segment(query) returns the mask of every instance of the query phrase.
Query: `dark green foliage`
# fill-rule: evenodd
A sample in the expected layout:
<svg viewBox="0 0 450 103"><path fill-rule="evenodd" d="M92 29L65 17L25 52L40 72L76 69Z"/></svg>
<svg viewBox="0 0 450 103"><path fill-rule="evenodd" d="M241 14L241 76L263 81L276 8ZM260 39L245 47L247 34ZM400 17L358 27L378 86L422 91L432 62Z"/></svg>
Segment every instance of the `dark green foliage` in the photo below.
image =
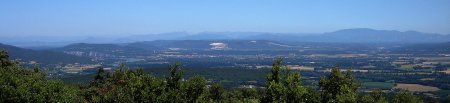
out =
<svg viewBox="0 0 450 103"><path fill-rule="evenodd" d="M212 84L208 91L208 95L207 95L208 97L206 98L209 98L213 101L217 102L222 99L224 98L223 95L225 91L225 90L221 85L217 84L213 84L213 86Z"/></svg>
<svg viewBox="0 0 450 103"><path fill-rule="evenodd" d="M257 103L259 102L258 97L261 95L258 95L258 92L255 92L254 89L246 88L239 88L241 89L236 89L225 91L223 99L217 102L234 103Z"/></svg>
<svg viewBox="0 0 450 103"><path fill-rule="evenodd" d="M257 89L253 88L241 88L243 89L239 89L240 93L242 93L242 96L245 98L252 99L256 99L254 100L259 99L260 95L259 91Z"/></svg>
<svg viewBox="0 0 450 103"><path fill-rule="evenodd" d="M99 85L105 82L106 79L108 78L109 74L105 72L103 68L99 68L97 73L95 77L94 78L94 79L91 84L92 85L98 86Z"/></svg>
<svg viewBox="0 0 450 103"><path fill-rule="evenodd" d="M169 75L166 79L166 85L165 92L167 92L163 95L166 96L167 100L166 102L170 102L175 103L175 102L179 103L184 101L183 98L184 95L182 93L180 86L181 86L182 78L181 64L180 63L176 63L174 64L169 66Z"/></svg>
<svg viewBox="0 0 450 103"><path fill-rule="evenodd" d="M273 82L278 83L280 80L280 76L281 68L283 67L282 64L282 60L283 59L279 58L278 59L274 61L273 66L272 64L271 75L270 73L267 79L268 83Z"/></svg>
<svg viewBox="0 0 450 103"><path fill-rule="evenodd" d="M300 72L292 72L287 66L283 65L282 59L277 59L274 63L270 73L267 77L266 89L244 88L226 90L221 85L217 84L208 85L208 81L203 77L198 76L194 76L186 80L183 77L180 62L170 66L168 72L169 75L165 78L158 78L146 73L141 69L130 69L122 64L113 72L109 72L99 68L97 73L90 84L85 86L79 86L67 85L58 80L47 80L44 75L38 68L30 69L21 67L16 65L17 63L9 60L6 52L2 51L0 53L1 66L0 71L0 89L0 103L19 102L68 102L72 103L77 102L112 103L112 102L131 103L137 102L158 103L209 103L213 102L224 103L280 103L356 103L357 101L361 103L387 103L387 99L381 90L374 90L372 93L366 94L357 100L357 91L359 84L352 74L350 70L343 73L337 68L333 68L331 74L326 77L322 77L319 83L320 91L303 86ZM424 103L420 98L408 92L403 91L392 96L391 103ZM442 99L445 103L450 97L446 99Z"/></svg>
<svg viewBox="0 0 450 103"><path fill-rule="evenodd" d="M450 95L447 95L447 97L443 99L443 103L450 103Z"/></svg>
<svg viewBox="0 0 450 103"><path fill-rule="evenodd" d="M377 90L373 90L370 94L366 94L359 99L359 103L388 103L388 102L383 93L381 89L375 89Z"/></svg>
<svg viewBox="0 0 450 103"><path fill-rule="evenodd" d="M167 85L168 89L177 89L179 88L182 77L182 72L180 71L181 69L181 65L180 63L176 63L174 64L169 66L169 77L167 77L166 82L167 80Z"/></svg>
<svg viewBox="0 0 450 103"><path fill-rule="evenodd" d="M356 80L351 74L351 70L347 70L344 74L342 74L339 68L334 68L331 70L331 74L327 77L322 77L319 82L320 89L322 90L321 97L322 99L322 103L356 103L357 95L356 91L359 86L359 85Z"/></svg>
<svg viewBox="0 0 450 103"><path fill-rule="evenodd" d="M206 78L212 82L216 83L216 82L223 86L225 88L233 88L238 87L242 84L243 86L242 81L255 81L258 83L251 83L252 85L259 86L264 86L268 72L270 72L270 69L266 68L262 69L253 69L231 68L193 68L183 67L183 78L187 78L195 76L201 76L205 78ZM144 69L145 72L151 74L156 77L163 77L168 76L169 72L167 66L164 66L164 68L159 68L149 67L148 69ZM248 84L243 84L246 85Z"/></svg>
<svg viewBox="0 0 450 103"><path fill-rule="evenodd" d="M16 64L15 62L9 60L9 56L7 52L3 50L0 50L0 66L3 67L12 66Z"/></svg>
<svg viewBox="0 0 450 103"><path fill-rule="evenodd" d="M307 91L307 93L303 96L305 97L304 102L305 103L319 103L321 102L321 98L320 93L312 89L308 88Z"/></svg>
<svg viewBox="0 0 450 103"><path fill-rule="evenodd" d="M185 81L182 81L182 76L179 63L177 63L169 68L170 74L167 79L157 78L152 76L148 74L144 74L143 69L130 70L126 67L122 65L113 74L109 74L100 69L91 85L85 90L84 94L87 101L92 102L161 102L178 103L182 103L186 102L188 103L197 102L207 95L203 95L207 92L206 84L207 84L206 80L202 77L193 77Z"/></svg>
<svg viewBox="0 0 450 103"><path fill-rule="evenodd" d="M196 76L194 77L193 77L182 83L184 84L181 85L181 89L184 101L189 102L187 103L192 103L197 101L197 98L198 100L201 95L202 97L205 91L206 93L206 80L202 77Z"/></svg>
<svg viewBox="0 0 450 103"><path fill-rule="evenodd" d="M15 65L15 63L9 60L6 52L0 50L0 59L2 63L0 67L0 102L3 103L26 102L81 102L82 98L77 94L79 93L76 88L65 85L62 81L52 80L46 80L44 74L37 69L33 70L25 68Z"/></svg>
<svg viewBox="0 0 450 103"><path fill-rule="evenodd" d="M405 91L402 91L398 93L393 97L392 103L423 103L423 101L418 97L409 92Z"/></svg>
<svg viewBox="0 0 450 103"><path fill-rule="evenodd" d="M0 51L3 50L7 50L10 58L13 59L20 59L25 62L31 61L35 61L39 63L47 64L58 63L93 63L90 58L86 57L83 57L72 55L67 54L59 52L46 50L40 51L36 51L34 50L21 48L9 45L3 44L0 43Z"/></svg>
<svg viewBox="0 0 450 103"><path fill-rule="evenodd" d="M293 103L306 102L307 98L305 98L305 94L307 93L307 89L306 88L302 86L299 72L291 73L291 72L288 67L283 65L282 63L282 59L278 58L274 63L272 67L271 74L268 75L267 82L267 87L265 95L261 98L261 102L266 102L270 103L275 102L284 102Z"/></svg>
<svg viewBox="0 0 450 103"><path fill-rule="evenodd" d="M166 85L163 79L159 79L143 73L143 71L139 69L137 70L129 70L125 66L121 66L114 73L109 76L105 72L100 69L93 83L89 87L84 90L85 99L90 102L157 102L167 100L163 94L165 90Z"/></svg>

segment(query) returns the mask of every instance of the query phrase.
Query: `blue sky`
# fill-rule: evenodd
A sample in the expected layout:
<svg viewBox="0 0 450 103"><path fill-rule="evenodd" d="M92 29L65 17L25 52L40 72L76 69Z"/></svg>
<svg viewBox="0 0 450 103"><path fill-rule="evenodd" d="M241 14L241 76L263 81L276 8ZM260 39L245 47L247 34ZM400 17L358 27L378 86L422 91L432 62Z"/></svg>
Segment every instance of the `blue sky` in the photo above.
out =
<svg viewBox="0 0 450 103"><path fill-rule="evenodd" d="M315 33L328 32L340 29L355 28L368 28L405 31L406 30L414 30L433 33L450 34L450 0L303 0L209 0L2 0L0 3L0 35L5 36L34 36L38 35L51 36L65 36L88 35L106 36L119 35L129 35L183 31L190 32L217 31L246 31L269 32L298 33Z"/></svg>

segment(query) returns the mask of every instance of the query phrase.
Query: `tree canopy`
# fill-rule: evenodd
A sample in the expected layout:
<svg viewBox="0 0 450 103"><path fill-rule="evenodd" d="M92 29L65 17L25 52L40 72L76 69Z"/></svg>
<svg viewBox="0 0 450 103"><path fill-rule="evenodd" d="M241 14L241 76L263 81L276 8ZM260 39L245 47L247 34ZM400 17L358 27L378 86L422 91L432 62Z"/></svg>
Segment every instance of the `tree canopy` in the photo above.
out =
<svg viewBox="0 0 450 103"><path fill-rule="evenodd" d="M375 90L371 93L363 95L359 100L357 90L359 86L358 80L353 77L351 70L343 72L337 67L332 69L330 74L321 78L319 82L318 90L302 85L301 72L292 70L284 64L282 59L275 59L271 70L267 77L266 86L263 88L245 88L225 89L218 83L211 82L200 76L195 76L184 79L182 71L182 65L178 63L170 65L168 71L169 73L167 77L161 78L144 73L142 69L129 68L124 65L120 65L115 71L106 71L102 68L98 68L97 74L88 85L68 85L59 80L49 80L45 78L45 74L37 68L27 68L17 65L17 62L9 60L7 52L1 50L0 55L0 91L0 102L4 103L27 102L92 102L99 103L122 102L178 103L216 102L235 103L247 102L252 103L256 103L260 102L265 103L354 103L358 102L365 103L387 103L389 100L381 90ZM422 103L423 100L409 92L403 91L394 95L390 101L394 103Z"/></svg>

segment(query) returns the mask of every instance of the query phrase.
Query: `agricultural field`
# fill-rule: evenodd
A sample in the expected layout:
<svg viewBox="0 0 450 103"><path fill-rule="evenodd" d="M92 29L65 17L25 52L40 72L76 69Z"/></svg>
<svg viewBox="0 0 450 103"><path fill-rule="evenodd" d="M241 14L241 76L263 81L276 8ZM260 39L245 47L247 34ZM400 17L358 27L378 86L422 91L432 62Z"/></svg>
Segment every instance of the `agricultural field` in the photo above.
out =
<svg viewBox="0 0 450 103"><path fill-rule="evenodd" d="M440 89L436 87L428 86L417 84L411 84L397 83L394 88L398 89L402 89L415 92L430 92L439 91Z"/></svg>
<svg viewBox="0 0 450 103"><path fill-rule="evenodd" d="M450 68L448 69L443 71L439 71L447 74L450 74Z"/></svg>
<svg viewBox="0 0 450 103"><path fill-rule="evenodd" d="M408 64L404 65L401 65L400 69L406 70L410 70L413 69L414 65L412 64Z"/></svg>
<svg viewBox="0 0 450 103"><path fill-rule="evenodd" d="M386 82L366 82L362 83L362 86L368 88L375 88L386 89L390 89L394 87L394 83Z"/></svg>

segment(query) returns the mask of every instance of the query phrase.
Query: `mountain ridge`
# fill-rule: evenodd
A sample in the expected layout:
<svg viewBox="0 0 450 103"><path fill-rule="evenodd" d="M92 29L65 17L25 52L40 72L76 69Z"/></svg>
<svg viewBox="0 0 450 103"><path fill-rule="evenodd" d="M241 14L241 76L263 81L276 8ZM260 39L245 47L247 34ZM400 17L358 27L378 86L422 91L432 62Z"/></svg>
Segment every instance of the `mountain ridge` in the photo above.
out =
<svg viewBox="0 0 450 103"><path fill-rule="evenodd" d="M34 38L29 38L30 40L22 38L15 40L17 41L9 42L7 38L1 42L9 44L27 48L51 46L54 47L61 47L68 44L84 42L82 43L130 43L142 41L167 40L268 40L282 42L286 41L291 42L327 42L350 43L427 43L446 42L450 42L450 34L445 35L443 34L431 33L427 33L416 31L408 30L410 31L386 30L380 30L368 28L351 28L349 29L342 29L330 32L318 33L284 33L262 32L202 32L198 33L178 32L174 32L154 34L133 35L129 36L113 37L91 37L83 39L67 41L51 41L51 38L45 39L47 41L39 41Z"/></svg>
<svg viewBox="0 0 450 103"><path fill-rule="evenodd" d="M41 51L37 51L35 50L22 48L10 45L0 43L0 50L5 50L9 53L11 58L14 59L21 59L20 61L24 62L35 61L39 63L45 63L43 64L50 63L90 63L92 62L90 58L76 56L63 53L54 51L46 50Z"/></svg>
<svg viewBox="0 0 450 103"><path fill-rule="evenodd" d="M351 42L360 43L379 43L388 42L409 43L446 42L450 42L450 35L446 35L433 33L426 33L415 31L380 30L373 29L367 28L353 28L351 29L345 29L337 30L332 32L318 33L281 33L259 32L204 32L195 34L183 35L179 35L177 38L169 37L163 40L234 40L232 39L241 40L261 40L284 41L312 42L334 42L353 43ZM146 35L147 38L151 38L151 35ZM145 41L154 40L158 40L156 39L150 39ZM163 36L161 35L152 35L155 36Z"/></svg>

